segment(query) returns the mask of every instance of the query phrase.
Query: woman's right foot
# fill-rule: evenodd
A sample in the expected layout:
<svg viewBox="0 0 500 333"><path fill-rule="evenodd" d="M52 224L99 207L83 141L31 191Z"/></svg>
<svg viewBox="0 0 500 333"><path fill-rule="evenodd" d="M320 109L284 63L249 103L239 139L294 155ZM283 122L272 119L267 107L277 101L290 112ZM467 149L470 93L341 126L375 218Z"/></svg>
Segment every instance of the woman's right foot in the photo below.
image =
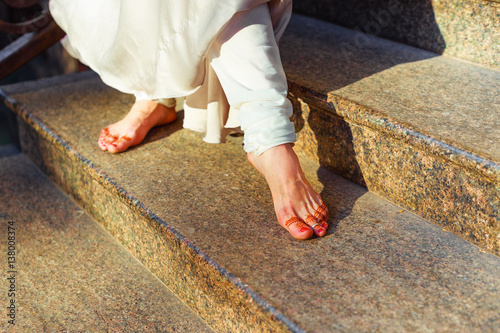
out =
<svg viewBox="0 0 500 333"><path fill-rule="evenodd" d="M268 150L258 156L252 153L248 153L247 156L252 165L266 178L272 194L275 209L278 221L282 227L286 229L294 238L302 240L308 239L315 235L321 237L326 235L327 229L328 209L322 201L320 195L316 193L304 176L300 163L292 147L292 144L282 144Z"/></svg>
<svg viewBox="0 0 500 333"><path fill-rule="evenodd" d="M177 115L174 107L166 107L165 105L149 100L138 100L132 107L128 114L122 120L108 126L101 131L98 143L99 147L103 150L112 153L117 153L122 152L131 147L141 143L151 128L173 122L176 119Z"/></svg>

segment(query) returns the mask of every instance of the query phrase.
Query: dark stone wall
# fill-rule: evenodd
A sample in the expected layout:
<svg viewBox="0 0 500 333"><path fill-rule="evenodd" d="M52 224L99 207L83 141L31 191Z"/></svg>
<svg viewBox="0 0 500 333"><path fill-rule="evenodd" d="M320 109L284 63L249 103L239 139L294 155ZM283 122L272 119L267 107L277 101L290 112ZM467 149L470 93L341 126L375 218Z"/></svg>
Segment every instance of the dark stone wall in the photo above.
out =
<svg viewBox="0 0 500 333"><path fill-rule="evenodd" d="M366 33L393 40L441 54L445 48L445 42L437 25L431 0L364 0L350 1L328 0L307 0L305 1L296 1L293 6L296 12L314 17Z"/></svg>
<svg viewBox="0 0 500 333"><path fill-rule="evenodd" d="M336 0L303 0L294 2L294 12L334 23L357 31L389 39L439 54L446 54L495 68L500 68L500 2L488 0L479 1L463 0L358 0L354 1Z"/></svg>

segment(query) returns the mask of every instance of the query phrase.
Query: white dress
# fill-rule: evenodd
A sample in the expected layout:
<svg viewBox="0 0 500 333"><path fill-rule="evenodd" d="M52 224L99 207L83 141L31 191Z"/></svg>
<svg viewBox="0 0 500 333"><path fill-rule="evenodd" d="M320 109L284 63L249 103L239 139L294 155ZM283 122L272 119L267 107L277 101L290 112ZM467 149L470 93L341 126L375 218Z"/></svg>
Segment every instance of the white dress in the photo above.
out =
<svg viewBox="0 0 500 333"><path fill-rule="evenodd" d="M139 99L162 99L188 96L187 101L196 106L185 105L185 127L206 132L205 141L216 143L223 141L226 133L225 128L239 127L240 123L237 116L232 115L220 83L209 62L209 52L220 33L237 14L266 3L269 9L275 39L279 40L287 24L291 14L291 0L149 0L143 1L129 0L51 0L49 4L51 13L57 23L67 34L63 44L70 54L97 72L106 84L125 93L133 94ZM206 113L208 100L204 100L208 96L218 96L217 110Z"/></svg>

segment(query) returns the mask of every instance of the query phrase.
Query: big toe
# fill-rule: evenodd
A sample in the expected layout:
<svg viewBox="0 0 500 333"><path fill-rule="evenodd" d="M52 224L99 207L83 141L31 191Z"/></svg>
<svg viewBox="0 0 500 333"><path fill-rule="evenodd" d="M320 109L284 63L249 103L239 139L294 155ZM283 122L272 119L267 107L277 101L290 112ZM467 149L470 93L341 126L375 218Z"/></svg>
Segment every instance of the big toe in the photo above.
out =
<svg viewBox="0 0 500 333"><path fill-rule="evenodd" d="M107 147L108 152L113 153L117 153L122 152L126 150L131 146L132 146L132 139L126 136L122 136L124 137L121 137L117 140L108 144Z"/></svg>
<svg viewBox="0 0 500 333"><path fill-rule="evenodd" d="M282 226L289 231L290 234L295 238L299 240L306 240L312 237L314 233L312 229L303 221L299 218L295 216L290 217L290 218L279 221Z"/></svg>

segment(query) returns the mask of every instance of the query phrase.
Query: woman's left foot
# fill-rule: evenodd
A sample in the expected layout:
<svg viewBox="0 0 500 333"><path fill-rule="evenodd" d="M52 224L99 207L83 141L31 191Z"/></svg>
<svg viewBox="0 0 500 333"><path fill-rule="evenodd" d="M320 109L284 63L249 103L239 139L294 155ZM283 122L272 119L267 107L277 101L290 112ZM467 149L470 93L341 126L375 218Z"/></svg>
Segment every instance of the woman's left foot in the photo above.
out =
<svg viewBox="0 0 500 333"><path fill-rule="evenodd" d="M264 175L271 190L276 213L280 225L288 231L294 238L302 240L311 238L313 234L317 236L324 236L328 227L327 223L328 215L328 209L322 201L320 195L315 192L305 177L296 154L293 149L291 144L284 144L272 148L258 156L252 153L247 154L248 159L259 172Z"/></svg>
<svg viewBox="0 0 500 333"><path fill-rule="evenodd" d="M134 104L129 112L123 119L116 123L109 125L101 131L98 142L100 149L114 153L122 152L130 147L141 143L151 128L172 122L176 119L177 115L174 107L168 107L155 101L143 100L139 100Z"/></svg>

